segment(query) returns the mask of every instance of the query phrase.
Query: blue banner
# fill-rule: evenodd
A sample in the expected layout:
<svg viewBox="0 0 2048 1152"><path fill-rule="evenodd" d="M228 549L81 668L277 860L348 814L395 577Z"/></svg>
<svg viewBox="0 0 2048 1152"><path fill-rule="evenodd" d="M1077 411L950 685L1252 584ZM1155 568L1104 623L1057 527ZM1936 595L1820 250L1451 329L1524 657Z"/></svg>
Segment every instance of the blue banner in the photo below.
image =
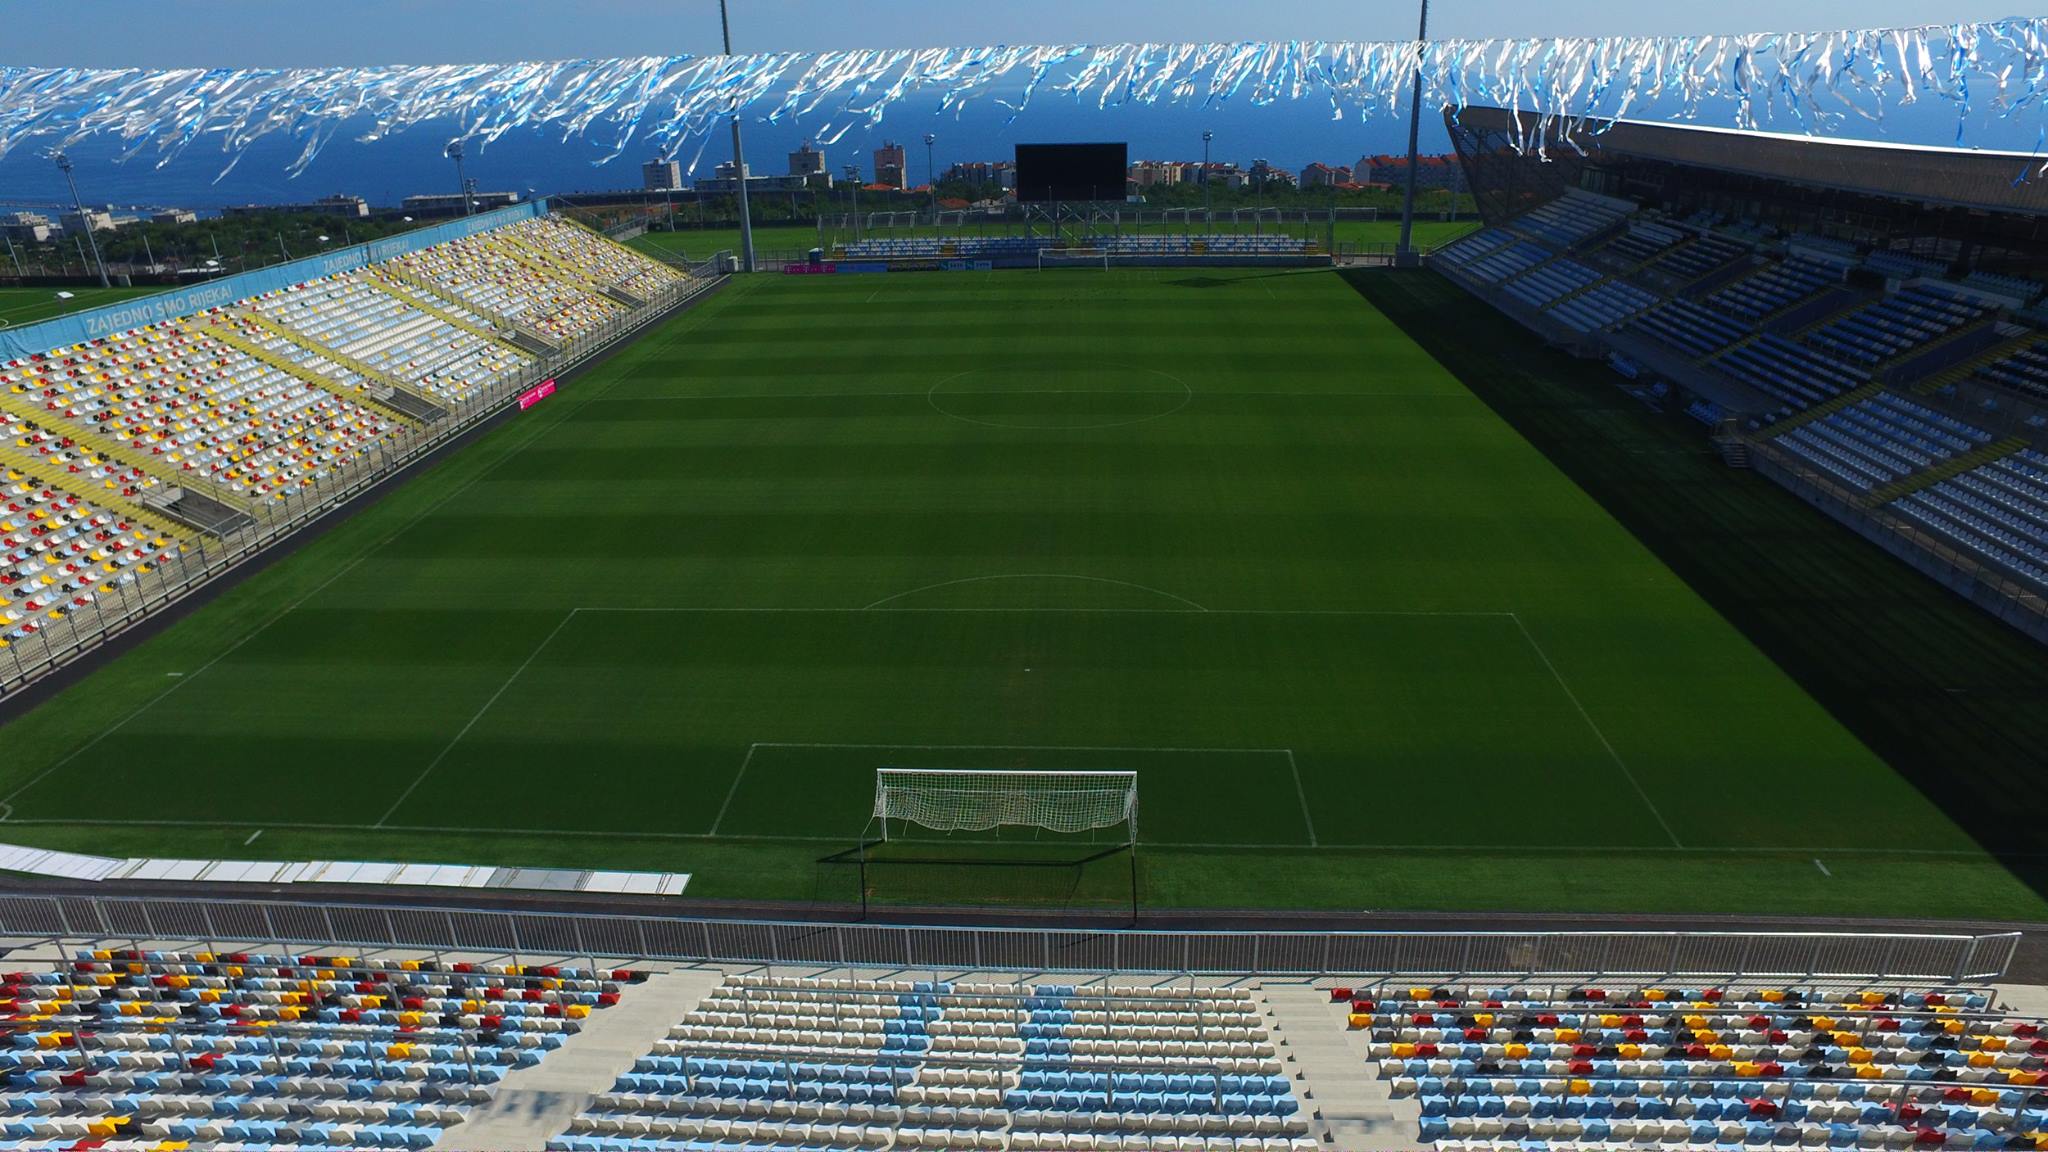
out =
<svg viewBox="0 0 2048 1152"><path fill-rule="evenodd" d="M547 200L540 199L289 262L19 327L0 329L0 360L17 359L209 309L321 277L347 272L418 250L546 214Z"/></svg>

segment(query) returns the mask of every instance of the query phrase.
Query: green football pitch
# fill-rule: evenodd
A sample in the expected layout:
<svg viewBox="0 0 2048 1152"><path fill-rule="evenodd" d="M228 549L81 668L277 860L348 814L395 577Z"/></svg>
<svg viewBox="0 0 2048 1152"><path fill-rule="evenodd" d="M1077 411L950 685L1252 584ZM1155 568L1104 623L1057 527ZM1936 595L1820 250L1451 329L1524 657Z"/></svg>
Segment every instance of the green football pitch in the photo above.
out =
<svg viewBox="0 0 2048 1152"><path fill-rule="evenodd" d="M103 852L583 865L691 872L698 897L845 899L844 868L820 863L863 833L877 766L1134 769L1140 775L1142 896L1150 906L1690 911L2039 916L2043 903L1484 401L1335 272L1167 270L739 278L714 297L4 729L2 839ZM1478 326L1508 362L1536 354L1496 325Z"/></svg>

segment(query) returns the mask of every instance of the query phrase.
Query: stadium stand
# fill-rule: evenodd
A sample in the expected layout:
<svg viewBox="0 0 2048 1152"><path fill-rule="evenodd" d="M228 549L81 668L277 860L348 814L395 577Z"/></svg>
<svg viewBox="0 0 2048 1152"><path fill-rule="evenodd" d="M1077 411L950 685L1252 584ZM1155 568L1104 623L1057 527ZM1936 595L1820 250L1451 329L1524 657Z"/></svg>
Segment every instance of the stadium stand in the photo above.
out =
<svg viewBox="0 0 2048 1152"><path fill-rule="evenodd" d="M2029 449L1989 463L1899 499L1891 506L1942 538L2045 588L2048 584L2048 455Z"/></svg>
<svg viewBox="0 0 2048 1152"><path fill-rule="evenodd" d="M1870 399L1829 413L1780 435L1776 442L1861 492L1929 468L1992 441L1992 434L1900 397L1882 393Z"/></svg>
<svg viewBox="0 0 2048 1152"><path fill-rule="evenodd" d="M560 1152L710 1148L719 1146L992 1149L1053 1152L1074 1149L1293 1152L1315 1147L1248 988L811 978L750 973L731 976L548 1146Z"/></svg>
<svg viewBox="0 0 2048 1152"><path fill-rule="evenodd" d="M1710 307L1745 321L1754 323L1815 294L1829 285L1840 281L1839 271L1826 265L1792 256L1782 262L1768 265L1756 273L1707 297L1705 303Z"/></svg>
<svg viewBox="0 0 2048 1152"><path fill-rule="evenodd" d="M1861 310L1833 321L1807 336L1808 343L1846 360L1874 365L1889 360L1940 338L1983 317L1988 310L1982 305L1932 285L1914 284Z"/></svg>
<svg viewBox="0 0 2048 1152"><path fill-rule="evenodd" d="M1653 293L1622 280L1608 280L1577 296L1554 306L1552 314L1560 322L1577 331L1584 332L1615 327L1628 321L1657 303L1658 297Z"/></svg>
<svg viewBox="0 0 2048 1152"><path fill-rule="evenodd" d="M488 1099L507 1070L534 1065L579 1029L585 1018L618 1002L621 985L642 979L639 972L307 955L97 949L78 952L68 966L7 973L0 985L10 1039L0 1051L0 1147L428 1148L474 1104Z"/></svg>
<svg viewBox="0 0 2048 1152"><path fill-rule="evenodd" d="M148 577L160 580L202 533L217 533L317 501L335 480L422 437L424 425L538 364L538 353L583 336L682 283L685 275L557 216L542 215L487 229L391 259L273 289L195 312L0 361L0 471L8 491L0 585L0 651L37 636L48 642L82 611Z"/></svg>
<svg viewBox="0 0 2048 1152"><path fill-rule="evenodd" d="M2048 310L2041 307L2048 247L2036 241L2048 191L2011 182L2009 168L2024 157L1837 142L1623 121L1590 134L1502 109L1469 107L1446 114L1488 226L1430 255L1432 267L1572 354L1613 363L1623 386L1646 404L1687 414L1712 428L1723 460L1756 467L1905 559L2048 642L2048 529L2038 471L2048 427ZM1811 196L1813 172L1825 170L1845 199L1820 205ZM1549 139L1546 154L1526 149L1532 135Z"/></svg>
<svg viewBox="0 0 2048 1152"><path fill-rule="evenodd" d="M1982 1148L2038 1147L2048 1126L2042 1054L2048 1051L2041 1023L2002 1011L1982 989L1451 987L1368 989L1337 987L1330 998L1349 1002L1349 1025L1370 1037L1370 1057L1396 1097L1420 1101L1422 1140L1442 1150L1677 1147Z"/></svg>
<svg viewBox="0 0 2048 1152"><path fill-rule="evenodd" d="M1699 232L1690 242L1672 250L1656 261L1648 271L1654 274L1671 276L1681 283L1695 282L1749 255L1752 245L1712 232Z"/></svg>
<svg viewBox="0 0 2048 1152"><path fill-rule="evenodd" d="M1980 368L1975 375L1988 383L2034 398L2048 399L2048 343L2036 342Z"/></svg>

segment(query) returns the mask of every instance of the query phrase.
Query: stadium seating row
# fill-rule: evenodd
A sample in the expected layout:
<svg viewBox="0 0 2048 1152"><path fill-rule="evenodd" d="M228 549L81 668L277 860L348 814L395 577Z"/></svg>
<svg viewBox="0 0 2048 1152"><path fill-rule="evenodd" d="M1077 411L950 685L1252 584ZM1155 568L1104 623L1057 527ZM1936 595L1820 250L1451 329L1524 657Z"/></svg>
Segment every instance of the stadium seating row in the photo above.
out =
<svg viewBox="0 0 2048 1152"><path fill-rule="evenodd" d="M1846 1148L2039 1147L2048 1135L2048 1027L1998 1010L1987 992L1972 989L1664 988L1435 988L1364 992L1336 987L1332 1000L1349 1001L1349 1026L1368 1033L1370 1057L1393 1094L1419 1102L1422 1139L1444 1150L1495 1147L1581 1149L1697 1146Z"/></svg>
<svg viewBox="0 0 2048 1152"><path fill-rule="evenodd" d="M1249 992L1239 989L987 984L945 981L826 980L748 975L728 978L550 1146L563 1152L620 1148L697 1149L732 1140L767 1147L894 1147L971 1148L1294 1152L1314 1146Z"/></svg>
<svg viewBox="0 0 2048 1152"><path fill-rule="evenodd" d="M0 1052L0 1138L48 1144L96 1141L267 1147L427 1148L510 1071L536 1063L593 1013L618 1002L620 986L643 978L638 972L361 959L347 956L97 950L81 952L63 968L0 975L0 1008L8 1027Z"/></svg>

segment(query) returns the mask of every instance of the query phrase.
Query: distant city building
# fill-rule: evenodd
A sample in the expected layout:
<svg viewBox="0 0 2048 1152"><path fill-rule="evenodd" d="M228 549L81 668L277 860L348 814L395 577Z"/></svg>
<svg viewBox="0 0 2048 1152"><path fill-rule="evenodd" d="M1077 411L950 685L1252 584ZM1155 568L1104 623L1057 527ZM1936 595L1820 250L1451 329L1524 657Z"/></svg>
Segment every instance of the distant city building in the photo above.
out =
<svg viewBox="0 0 2048 1152"><path fill-rule="evenodd" d="M1214 186L1235 188L1242 186L1242 175L1234 163L1213 161L1208 164L1208 181ZM1189 184L1199 184L1203 182L1203 164L1199 162L1182 162L1178 164L1180 171L1179 182Z"/></svg>
<svg viewBox="0 0 2048 1152"><path fill-rule="evenodd" d="M1277 184L1291 186L1297 182L1292 172L1274 165L1264 159L1255 159L1245 174L1246 182L1255 185Z"/></svg>
<svg viewBox="0 0 2048 1152"><path fill-rule="evenodd" d="M337 194L304 203L272 204L255 204L225 207L222 214L230 216L241 216L274 213L311 213L337 216L347 218L365 218L371 213L367 202L358 196Z"/></svg>
<svg viewBox="0 0 2048 1152"><path fill-rule="evenodd" d="M907 155L904 147L892 141L885 140L884 144L873 152L875 183L899 189L907 187Z"/></svg>
<svg viewBox="0 0 2048 1152"><path fill-rule="evenodd" d="M198 219L196 212L183 209L170 209L154 213L150 218L152 223L171 225L196 223Z"/></svg>
<svg viewBox="0 0 2048 1152"><path fill-rule="evenodd" d="M644 163L642 167L643 189L653 191L678 190L683 187L681 170L678 161L658 157Z"/></svg>
<svg viewBox="0 0 2048 1152"><path fill-rule="evenodd" d="M1174 162L1150 161L1140 161L1129 166L1128 175L1130 181L1139 188L1179 184L1182 179L1182 165Z"/></svg>
<svg viewBox="0 0 2048 1152"><path fill-rule="evenodd" d="M764 176L755 175L748 164L744 170L749 193L797 191L810 187L813 177L804 175ZM734 177L737 170L731 161L716 164L711 177L698 179L693 187L700 193L726 194L735 192L738 188Z"/></svg>
<svg viewBox="0 0 2048 1152"><path fill-rule="evenodd" d="M947 182L963 182L979 184L993 184L1004 189L1012 189L1016 186L1014 165L1007 161L988 162L984 161L956 162L941 175L941 180Z"/></svg>
<svg viewBox="0 0 2048 1152"><path fill-rule="evenodd" d="M412 195L404 198L401 208L405 214L418 217L463 215L465 210L465 196L460 192ZM469 201L477 212L515 205L521 201L518 192L479 192L470 193Z"/></svg>
<svg viewBox="0 0 2048 1152"><path fill-rule="evenodd" d="M1418 157L1417 184L1419 188L1440 189L1462 188L1462 172L1454 155L1424 155ZM1357 182L1405 186L1407 175L1406 156L1378 155L1361 157L1354 171Z"/></svg>
<svg viewBox="0 0 2048 1152"><path fill-rule="evenodd" d="M18 211L0 216L0 234L4 234L11 240L24 243L47 243L55 233L51 220L47 217L33 212Z"/></svg>
<svg viewBox="0 0 2048 1152"><path fill-rule="evenodd" d="M120 225L110 213L102 211L88 211L82 214L75 211L63 213L59 218L59 226L65 235L72 235L88 229L95 231L114 231Z"/></svg>
<svg viewBox="0 0 2048 1152"><path fill-rule="evenodd" d="M1353 169L1345 166L1331 166L1316 162L1305 167L1300 174L1300 186L1304 188L1334 186L1348 186L1354 183Z"/></svg>
<svg viewBox="0 0 2048 1152"><path fill-rule="evenodd" d="M814 147L811 141L805 140L796 151L788 153L788 175L807 178L827 175L826 157L823 151Z"/></svg>

